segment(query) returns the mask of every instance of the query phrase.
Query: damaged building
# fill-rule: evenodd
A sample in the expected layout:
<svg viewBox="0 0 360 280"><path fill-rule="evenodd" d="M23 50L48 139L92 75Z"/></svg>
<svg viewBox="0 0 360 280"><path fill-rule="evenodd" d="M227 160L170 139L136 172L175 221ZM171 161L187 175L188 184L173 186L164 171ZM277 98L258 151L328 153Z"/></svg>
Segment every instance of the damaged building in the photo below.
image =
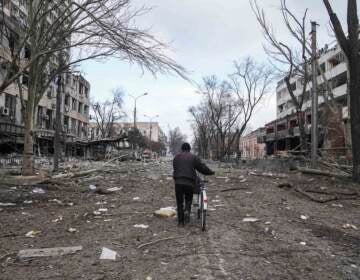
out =
<svg viewBox="0 0 360 280"><path fill-rule="evenodd" d="M86 144L88 136L90 97L90 84L84 77L79 74L68 73L63 76L63 87L61 105L61 120L62 124L61 141L63 148L64 154L71 156L86 154ZM0 92L0 153L4 154L17 153L22 153L24 141L24 125L23 108L20 96L23 96L26 105L29 77L28 73L25 70L17 82L10 85L2 92ZM36 154L41 156L53 154L54 146L56 99L56 94L57 86L53 80L40 100L35 112L33 133L34 137L34 150ZM1 3L2 15L1 20L7 23L11 30L15 34L22 31L15 26L26 24L27 10L27 1L6 1ZM6 66L10 64L9 45L9 41L4 35L1 39L0 56L0 82L3 80L8 70ZM21 56L22 60L26 61L31 58L31 54L27 46L24 46ZM47 19L50 21L56 18L51 16ZM54 15L60 11L54 10ZM64 8L59 5L58 9Z"/></svg>
<svg viewBox="0 0 360 280"><path fill-rule="evenodd" d="M326 88L320 72L318 70L319 114L319 148L323 151L330 151L335 154L340 155L346 155L346 151L350 151L350 143L348 119L349 118L347 102L347 67L344 55L338 44L331 48L327 46L319 51L319 64L328 81L337 104L340 116L332 116L329 112L328 108L325 104L322 93ZM300 152L300 134L298 121L301 117L305 125L307 142L311 143L311 83L307 86L302 111L298 117L295 106L288 90L284 78L278 82L276 90L277 110L277 119L266 124L266 132L263 140L266 145L266 151L267 155L277 154L284 151ZM302 79L294 75L290 80L290 83L295 95L299 100L302 96L302 89L303 91Z"/></svg>

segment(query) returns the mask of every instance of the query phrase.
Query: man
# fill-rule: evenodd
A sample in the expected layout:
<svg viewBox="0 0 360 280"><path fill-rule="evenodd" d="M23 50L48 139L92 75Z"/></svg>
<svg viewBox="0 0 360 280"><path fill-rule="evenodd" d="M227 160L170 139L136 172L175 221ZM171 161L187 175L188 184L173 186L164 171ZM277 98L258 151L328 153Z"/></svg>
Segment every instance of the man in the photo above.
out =
<svg viewBox="0 0 360 280"><path fill-rule="evenodd" d="M176 155L173 161L173 168L174 170L173 177L175 181L175 190L177 206L178 220L179 225L183 225L190 221L190 215L191 207L193 196L193 190L195 189L196 179L197 177L196 170L204 175L211 175L216 174L206 166L198 157L191 153L191 147L189 143L184 143L181 147L181 153ZM184 197L185 199L185 212L184 209Z"/></svg>

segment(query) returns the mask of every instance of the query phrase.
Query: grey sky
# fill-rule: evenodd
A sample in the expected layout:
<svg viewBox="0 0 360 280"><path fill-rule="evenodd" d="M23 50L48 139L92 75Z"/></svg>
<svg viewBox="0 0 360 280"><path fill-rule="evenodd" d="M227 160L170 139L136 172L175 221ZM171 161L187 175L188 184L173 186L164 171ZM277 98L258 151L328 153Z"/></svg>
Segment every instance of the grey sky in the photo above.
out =
<svg viewBox="0 0 360 280"><path fill-rule="evenodd" d="M191 78L199 83L203 76L215 74L223 78L232 71L232 62L249 55L259 60L266 60L262 47L263 40L261 32L247 0L156 0L150 1L136 0L133 5L139 6L144 5L153 7L152 11L138 19L137 24L146 28L151 28L151 32L164 41L171 43L171 55L191 72ZM146 92L150 92L148 96L139 99L138 108L138 120L146 121L142 114L153 115L160 114L159 123L166 132L169 124L172 127L179 126L184 133L191 134L190 123L190 117L187 111L188 107L199 103L200 97L196 92L196 88L189 83L174 76L160 76L156 78L147 73L143 75L140 69L134 65L128 65L124 62L110 60L105 63L87 62L82 66L86 77L92 84L91 94L96 99L103 99L109 96L112 88L121 87L129 94L137 95ZM328 16L321 0L287 0L288 6L301 16L305 9L309 7L309 19L315 20L320 24L319 31L319 47L335 38L329 38ZM278 8L280 0L258 0L259 5L264 8L278 35L285 41L288 37L281 23ZM253 128L263 125L275 118L275 92L266 98L251 122ZM332 0L334 8L341 18L345 19L346 7L346 0ZM125 98L125 109L129 116L127 120L132 121L133 100Z"/></svg>

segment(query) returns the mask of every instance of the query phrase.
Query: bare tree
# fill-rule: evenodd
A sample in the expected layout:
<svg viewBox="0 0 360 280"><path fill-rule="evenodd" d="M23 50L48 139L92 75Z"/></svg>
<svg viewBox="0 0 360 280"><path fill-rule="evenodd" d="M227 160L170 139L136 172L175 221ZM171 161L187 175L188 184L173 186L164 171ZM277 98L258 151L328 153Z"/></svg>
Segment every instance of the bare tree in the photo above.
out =
<svg viewBox="0 0 360 280"><path fill-rule="evenodd" d="M266 18L265 12L260 8L255 0L254 1L250 1L252 8L261 27L263 32L263 36L268 44L263 47L268 56L272 59L274 68L278 71L279 76L285 77L284 80L287 89L291 97L292 102L295 108L299 128L301 149L303 150L307 150L307 145L304 114L302 113L305 100L309 99L309 92L306 90L311 79L311 76L309 72L309 59L310 59L308 47L310 44L307 34L310 32L307 29L307 9L305 10L301 19L297 19L293 13L287 8L285 0L280 0L282 17L284 23L292 38L294 38L297 45L293 47L288 43L281 42L275 34L271 25ZM295 80L302 80L302 94L296 97L295 90L296 84L291 82Z"/></svg>
<svg viewBox="0 0 360 280"><path fill-rule="evenodd" d="M167 46L148 32L137 27L134 22L137 17L148 11L146 8L134 9L131 0L92 0L48 1L31 0L26 1L27 9L27 23L8 17L3 2L1 17L1 46L3 50L0 62L5 70L0 83L0 93L16 82L24 76L28 76L27 94L20 92L20 97L24 108L25 128L25 136L23 170L23 175L29 175L33 173L33 146L35 109L47 88L53 83L56 76L71 69L83 61L98 58L114 57L130 63L137 63L143 70L147 70L154 74L174 72L185 78L185 69L179 65L165 54ZM63 52L65 63L60 67L58 61L58 52Z"/></svg>
<svg viewBox="0 0 360 280"><path fill-rule="evenodd" d="M124 92L120 89L113 89L113 95L112 100L107 100L103 102L92 102L91 106L93 114L92 117L96 124L96 128L99 132L101 138L106 139L104 138L109 138L114 136L114 123L122 119L125 115L122 109L123 100Z"/></svg>
<svg viewBox="0 0 360 280"><path fill-rule="evenodd" d="M353 164L353 180L360 183L360 106L360 57L359 50L360 52L359 31L359 22L357 4L357 0L347 0L347 18L348 36L346 36L340 21L337 15L333 10L329 0L323 0L325 6L329 15L337 40L347 59L349 78L350 111L351 131L352 144Z"/></svg>
<svg viewBox="0 0 360 280"><path fill-rule="evenodd" d="M179 127L177 127L173 129L169 128L168 139L169 148L172 155L176 155L181 150L181 146L186 140L186 135L182 134L182 133Z"/></svg>
<svg viewBox="0 0 360 280"><path fill-rule="evenodd" d="M230 76L231 86L233 93L237 99L236 103L240 108L240 115L238 116L237 127L235 135L237 151L239 154L240 139L248 127L250 121L255 113L255 111L265 95L269 93L272 88L274 79L274 75L271 69L267 66L254 61L251 57L247 57L241 62L234 62L235 72Z"/></svg>

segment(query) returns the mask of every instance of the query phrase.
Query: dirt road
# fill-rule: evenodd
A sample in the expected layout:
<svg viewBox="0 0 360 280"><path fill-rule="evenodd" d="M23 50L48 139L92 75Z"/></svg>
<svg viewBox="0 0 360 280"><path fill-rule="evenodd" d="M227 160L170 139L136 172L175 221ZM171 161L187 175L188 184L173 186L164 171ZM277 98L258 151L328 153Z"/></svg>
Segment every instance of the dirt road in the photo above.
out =
<svg viewBox="0 0 360 280"><path fill-rule="evenodd" d="M0 203L15 203L15 206L0 206L0 280L28 279L125 279L153 280L158 279L295 279L360 279L360 198L353 199L352 193L359 191L359 187L329 178L305 176L297 173L279 174L263 174L259 171L240 169L218 169L208 186L210 206L208 220L208 229L205 233L201 232L198 221L193 216L191 223L183 228L177 227L175 218L157 218L152 213L162 207L175 206L170 163L143 164L139 163L122 163L119 167L111 166L105 172L74 180L64 180L58 184L24 187L0 186ZM84 249L72 255L20 260L16 259L17 252L21 249L80 246ZM307 190L314 196L325 198L337 193L335 200L324 203L313 202L293 188L277 186L284 183ZM103 247L116 251L119 255L115 261L98 260ZM89 185L105 188L119 187L122 189L110 194L100 194L89 191ZM33 238L24 236L31 230L35 231ZM244 222L243 218L255 218L256 222Z"/></svg>

